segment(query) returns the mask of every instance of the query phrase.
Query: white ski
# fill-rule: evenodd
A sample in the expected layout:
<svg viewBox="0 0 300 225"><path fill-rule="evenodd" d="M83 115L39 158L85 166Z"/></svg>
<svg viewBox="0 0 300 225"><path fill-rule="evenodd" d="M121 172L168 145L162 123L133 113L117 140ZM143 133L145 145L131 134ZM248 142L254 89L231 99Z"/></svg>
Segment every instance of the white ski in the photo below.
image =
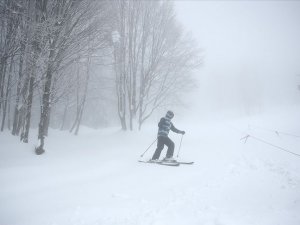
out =
<svg viewBox="0 0 300 225"><path fill-rule="evenodd" d="M142 160L138 160L138 162L146 163L150 163L155 164L169 166L178 166L181 164L177 162L169 162L161 160L155 161L150 161L152 160L146 161Z"/></svg>

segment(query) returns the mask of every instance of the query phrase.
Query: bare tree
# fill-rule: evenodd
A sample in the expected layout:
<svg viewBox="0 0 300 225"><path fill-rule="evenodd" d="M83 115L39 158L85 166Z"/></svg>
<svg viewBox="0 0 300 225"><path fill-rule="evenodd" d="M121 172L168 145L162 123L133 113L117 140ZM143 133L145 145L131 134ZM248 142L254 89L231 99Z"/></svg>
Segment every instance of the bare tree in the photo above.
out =
<svg viewBox="0 0 300 225"><path fill-rule="evenodd" d="M38 138L40 142L36 150L36 154L42 154L44 150L44 143L50 126L69 130L78 134L81 125L90 120L85 114L86 110L93 104L97 103L97 109L104 114L93 118L107 124L109 120L118 119L123 130L141 129L142 125L152 114L156 110L180 97L181 93L187 90L193 85L191 73L199 64L199 51L195 44L181 28L176 19L172 2L165 0L159 1L113 0L5 0L0 0L0 100L1 130L4 130L6 123L10 127L10 119L13 118L12 135L20 135L22 141L27 143L31 128L38 125ZM115 114L115 118L110 118L111 114ZM36 114L41 116L36 120Z"/></svg>
<svg viewBox="0 0 300 225"><path fill-rule="evenodd" d="M26 48L29 29L28 28L30 17L28 13L28 3L26 2L22 2L22 13L20 14L21 18L19 29L20 29L20 37L19 41L20 49L19 58L18 73L16 89L16 95L14 111L13 122L12 134L14 135L18 135L20 130L20 127L21 109L20 105L21 97L22 92L21 92L23 80L23 74L25 51Z"/></svg>
<svg viewBox="0 0 300 225"><path fill-rule="evenodd" d="M166 2L161 5L151 23L150 36L148 43L149 49L144 57L148 59L144 65L141 81L140 97L139 102L139 128L141 128L143 122L151 116L154 111L173 98L190 89L193 85L193 79L191 75L192 70L198 67L201 63L199 54L200 50L196 48L196 43L190 38L184 35L183 31L175 20L175 14L172 5L168 2Z"/></svg>
<svg viewBox="0 0 300 225"><path fill-rule="evenodd" d="M71 60L76 58L76 54L83 54L86 50L86 43L90 43L92 37L99 41L92 47L97 48L105 46L106 36L106 23L108 16L107 9L109 9L106 1L85 0L79 1L68 0L70 1L65 1L63 5L59 2L56 2L58 11L54 13L59 19L55 24L55 30L50 34L49 43L50 49L46 72L45 80L44 82L40 121L39 126L39 136L40 144L36 151L37 155L43 153L44 139L46 135L46 131L48 128L51 104L50 99L51 88L54 72L60 70L62 62ZM83 109L83 107L79 115L79 121L81 120ZM79 126L77 130L78 133Z"/></svg>
<svg viewBox="0 0 300 225"><path fill-rule="evenodd" d="M18 53L19 49L18 41L19 35L18 28L21 21L20 13L22 12L22 8L18 1L0 1L0 28L1 32L0 37L0 114L2 109L3 114L2 118L2 122L1 131L3 131L4 125L8 107L6 106L11 104L8 101L8 97L10 96L11 88L13 60Z"/></svg>
<svg viewBox="0 0 300 225"><path fill-rule="evenodd" d="M6 89L4 99L3 113L2 117L1 130L2 132L4 129L5 121L7 113L10 113L6 111L8 107L6 107L10 104L9 99L10 101L9 96L11 92L11 85L12 75L13 61L13 57L11 57L11 59L9 67L9 72L7 80Z"/></svg>
<svg viewBox="0 0 300 225"><path fill-rule="evenodd" d="M119 115L123 131L126 130L127 120L131 131L138 111L138 125L140 130L142 125L152 114L157 109L167 102L174 96L182 92L186 91L185 87L190 87L192 82L191 73L193 69L197 68L200 64L199 50L192 39L187 37L175 18L175 14L173 3L169 1L114 1L117 13L115 29L120 35L119 41L115 43L115 65Z"/></svg>

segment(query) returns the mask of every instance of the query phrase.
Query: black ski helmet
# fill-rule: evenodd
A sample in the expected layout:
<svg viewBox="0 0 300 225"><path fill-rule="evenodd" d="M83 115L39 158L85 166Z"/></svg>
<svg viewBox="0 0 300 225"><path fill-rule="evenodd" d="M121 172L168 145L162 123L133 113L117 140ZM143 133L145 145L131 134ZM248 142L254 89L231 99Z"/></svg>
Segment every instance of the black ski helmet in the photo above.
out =
<svg viewBox="0 0 300 225"><path fill-rule="evenodd" d="M173 112L169 110L166 115L166 117L172 119L174 117L174 113Z"/></svg>

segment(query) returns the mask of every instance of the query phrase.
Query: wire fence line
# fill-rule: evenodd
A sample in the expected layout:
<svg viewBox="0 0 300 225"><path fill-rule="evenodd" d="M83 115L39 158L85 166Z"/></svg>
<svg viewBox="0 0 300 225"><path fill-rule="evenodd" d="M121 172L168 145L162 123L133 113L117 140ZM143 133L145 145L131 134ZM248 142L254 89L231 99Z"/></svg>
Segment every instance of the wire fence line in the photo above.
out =
<svg viewBox="0 0 300 225"><path fill-rule="evenodd" d="M245 145L247 141L250 138L273 147L277 149L293 155L299 157L300 157L300 154L294 152L289 150L290 149L284 148L282 147L274 144L259 137L253 135L248 132L244 131L232 126L233 125L228 125L228 127L229 127L235 130L235 131L239 133L244 133L242 134L246 135L239 140L244 140ZM284 132L279 132L282 133ZM296 134L295 136L297 136Z"/></svg>
<svg viewBox="0 0 300 225"><path fill-rule="evenodd" d="M279 134L281 134L294 137L296 138L300 138L300 135L292 134L287 132L276 130L271 129L262 127L261 126L257 126L249 125L249 128L259 129L267 131L276 133L279 137Z"/></svg>

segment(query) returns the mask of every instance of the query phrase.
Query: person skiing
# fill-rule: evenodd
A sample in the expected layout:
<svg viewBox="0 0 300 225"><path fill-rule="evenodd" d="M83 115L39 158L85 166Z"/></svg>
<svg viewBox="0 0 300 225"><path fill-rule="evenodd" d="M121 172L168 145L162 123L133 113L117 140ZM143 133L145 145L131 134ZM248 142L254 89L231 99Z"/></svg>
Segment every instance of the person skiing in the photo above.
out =
<svg viewBox="0 0 300 225"><path fill-rule="evenodd" d="M158 124L159 129L158 127L157 147L153 156L151 160L154 161L158 160L162 151L164 147L165 144L168 148L164 161L171 161L169 162L176 161L173 158L175 144L174 143L168 136L170 130L176 133L184 135L186 131L177 130L179 129L175 128L171 120L174 116L174 114L171 110L166 113L166 116L161 118L159 123Z"/></svg>

